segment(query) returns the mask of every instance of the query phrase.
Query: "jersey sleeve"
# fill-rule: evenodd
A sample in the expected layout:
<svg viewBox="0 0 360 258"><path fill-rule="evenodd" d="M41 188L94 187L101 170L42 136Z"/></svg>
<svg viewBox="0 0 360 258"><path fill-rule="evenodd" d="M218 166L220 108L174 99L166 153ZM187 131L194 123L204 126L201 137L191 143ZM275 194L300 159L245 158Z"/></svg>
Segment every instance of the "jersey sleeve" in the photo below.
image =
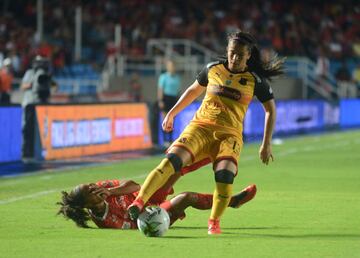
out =
<svg viewBox="0 0 360 258"><path fill-rule="evenodd" d="M255 88L254 89L254 93L260 102L264 103L265 102L274 98L272 89L267 81L261 78L256 78Z"/></svg>
<svg viewBox="0 0 360 258"><path fill-rule="evenodd" d="M198 74L196 79L201 86L206 87L207 87L208 83L208 70L209 70L207 66L205 66L199 74Z"/></svg>
<svg viewBox="0 0 360 258"><path fill-rule="evenodd" d="M121 181L116 179L114 180L105 180L96 182L96 185L100 187L109 188L110 188L114 187L119 186Z"/></svg>

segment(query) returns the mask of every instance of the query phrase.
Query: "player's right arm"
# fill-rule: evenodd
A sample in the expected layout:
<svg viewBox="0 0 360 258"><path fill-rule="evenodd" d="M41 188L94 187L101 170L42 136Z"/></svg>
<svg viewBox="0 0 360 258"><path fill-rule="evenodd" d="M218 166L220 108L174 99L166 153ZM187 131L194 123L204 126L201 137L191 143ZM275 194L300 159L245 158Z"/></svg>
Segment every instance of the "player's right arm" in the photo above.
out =
<svg viewBox="0 0 360 258"><path fill-rule="evenodd" d="M189 105L196 99L205 91L206 87L200 85L198 81L196 80L182 95L178 101L174 106L168 113L164 119L162 126L164 131L168 132L173 130L173 122L176 115Z"/></svg>
<svg viewBox="0 0 360 258"><path fill-rule="evenodd" d="M108 197L109 196L118 196L130 194L136 192L140 190L140 185L135 182L131 180L123 180L118 183L120 184L113 187L110 187L95 185L90 186L91 190L91 192L100 196L104 198L104 199Z"/></svg>
<svg viewBox="0 0 360 258"><path fill-rule="evenodd" d="M140 190L140 185L135 182L131 180L124 180L120 182L119 186L113 187L114 188L109 188L109 190L112 194L113 195L119 196L122 195L130 194Z"/></svg>

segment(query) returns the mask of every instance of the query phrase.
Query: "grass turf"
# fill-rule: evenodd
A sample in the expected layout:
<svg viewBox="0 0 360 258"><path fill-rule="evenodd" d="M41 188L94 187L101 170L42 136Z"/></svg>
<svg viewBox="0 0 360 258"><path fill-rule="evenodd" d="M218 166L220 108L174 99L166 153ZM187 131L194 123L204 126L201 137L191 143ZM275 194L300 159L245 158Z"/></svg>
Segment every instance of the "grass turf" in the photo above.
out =
<svg viewBox="0 0 360 258"><path fill-rule="evenodd" d="M146 238L137 230L78 229L72 222L55 215L58 208L55 204L60 198L60 190L69 190L76 184L104 179L121 178L130 178L142 183L148 171L158 164L162 157L124 161L99 167L95 167L59 172L36 173L28 176L0 179L0 257L204 257L360 257L360 130L288 139L281 145L273 146L275 161L268 166L262 165L257 156L258 144L251 144L244 147L239 165L239 172L233 189L237 192L250 183L257 183L258 193L254 200L239 209L228 208L222 220L222 228L224 233L220 236L207 236L207 219L210 212L187 209L187 219L179 221L161 238ZM174 188L177 193L184 191L213 192L214 185L211 167L208 166L182 178Z"/></svg>

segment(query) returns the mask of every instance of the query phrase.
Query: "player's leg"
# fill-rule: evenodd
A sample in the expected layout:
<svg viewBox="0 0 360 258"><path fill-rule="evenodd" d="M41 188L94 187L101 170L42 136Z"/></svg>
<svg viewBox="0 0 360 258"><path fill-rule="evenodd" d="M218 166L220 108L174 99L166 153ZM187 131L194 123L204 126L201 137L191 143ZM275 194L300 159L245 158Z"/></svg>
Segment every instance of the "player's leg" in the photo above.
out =
<svg viewBox="0 0 360 258"><path fill-rule="evenodd" d="M188 174L205 165L209 164L211 162L210 158L205 158L200 154L197 159L191 165L184 167L181 169L181 173L175 173L169 177L169 178L163 186L154 193L148 201L153 204L155 205L161 203L166 200L167 196L174 193L174 191L173 187L180 177L181 177Z"/></svg>
<svg viewBox="0 0 360 258"><path fill-rule="evenodd" d="M139 193L132 205L130 205L128 209L129 213L131 219L135 220L138 216L145 203L147 202L154 193L166 183L171 176L180 171L183 165L191 161L191 155L186 149L179 147L172 147L168 154L154 170L150 172L141 188Z"/></svg>
<svg viewBox="0 0 360 258"><path fill-rule="evenodd" d="M236 208L238 208L247 202L248 202L254 198L256 194L257 190L256 186L257 185L253 184L251 185L250 185L244 189L239 193L232 196L231 201L230 199L229 207Z"/></svg>
<svg viewBox="0 0 360 258"><path fill-rule="evenodd" d="M171 175L165 184L159 189L154 193L148 201L148 203L150 203L153 205L158 205L166 200L167 196L173 194L174 192L173 186L180 177L182 176L181 173L176 173L172 175Z"/></svg>
<svg viewBox="0 0 360 258"><path fill-rule="evenodd" d="M212 204L212 194L204 194L192 192L184 192L177 195L169 201L163 202L160 206L165 209L169 214L172 225L177 219L183 219L185 216L185 211L188 207L192 207L196 209L203 210L207 210L211 208Z"/></svg>
<svg viewBox="0 0 360 258"><path fill-rule="evenodd" d="M202 131L195 125L189 125L171 147L165 159L160 164L160 165L151 172L146 179L140 191L138 196L133 203L128 209L130 217L133 221L136 219L141 209L153 194L169 180L170 176L180 171L183 166L194 162L195 158L203 147L202 143L204 142Z"/></svg>
<svg viewBox="0 0 360 258"><path fill-rule="evenodd" d="M231 199L234 179L237 170L237 166L233 161L229 160L221 160L216 164L215 169L215 178L216 186L213 197L213 203L211 213L208 224L208 234L220 234L221 232L219 222L220 224L220 219L226 208L229 204Z"/></svg>
<svg viewBox="0 0 360 258"><path fill-rule="evenodd" d="M208 234L217 234L221 233L219 222L222 215L229 204L231 199L234 178L237 173L237 161L239 158L242 146L242 140L240 136L230 135L226 132L217 132L216 137L220 141L218 150L216 154L212 152L212 156L216 155L214 164L214 168L216 185L215 192L214 190L213 204L208 226Z"/></svg>
<svg viewBox="0 0 360 258"><path fill-rule="evenodd" d="M162 202L160 206L166 210L169 214L172 224L178 219L183 219L185 216L185 210L190 207L200 210L208 210L212 208L213 200L213 194L208 194L192 192L184 192L177 195L170 200ZM232 196L228 207L237 208L254 198L256 191L256 185L250 185L244 189L240 192Z"/></svg>

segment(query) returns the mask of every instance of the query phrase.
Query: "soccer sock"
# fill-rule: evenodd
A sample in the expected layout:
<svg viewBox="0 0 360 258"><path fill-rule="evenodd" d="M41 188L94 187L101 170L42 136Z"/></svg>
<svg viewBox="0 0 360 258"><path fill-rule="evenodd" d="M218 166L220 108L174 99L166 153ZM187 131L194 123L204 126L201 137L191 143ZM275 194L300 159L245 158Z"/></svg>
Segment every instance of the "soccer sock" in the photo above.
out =
<svg viewBox="0 0 360 258"><path fill-rule="evenodd" d="M209 194L206 194L194 193L193 198L194 196L194 202L192 203L192 207L201 210L207 210L211 208L213 203L213 195Z"/></svg>
<svg viewBox="0 0 360 258"><path fill-rule="evenodd" d="M233 185L231 184L222 183L216 182L216 188L214 192L213 199L213 203L211 212L210 219L219 219L224 212L229 203L230 202L232 193Z"/></svg>
<svg viewBox="0 0 360 258"><path fill-rule="evenodd" d="M170 176L174 174L175 170L168 158L166 158L162 160L162 161L154 170L150 172L141 188L139 193L135 201L140 200L145 204L154 193L161 187L166 183Z"/></svg>

